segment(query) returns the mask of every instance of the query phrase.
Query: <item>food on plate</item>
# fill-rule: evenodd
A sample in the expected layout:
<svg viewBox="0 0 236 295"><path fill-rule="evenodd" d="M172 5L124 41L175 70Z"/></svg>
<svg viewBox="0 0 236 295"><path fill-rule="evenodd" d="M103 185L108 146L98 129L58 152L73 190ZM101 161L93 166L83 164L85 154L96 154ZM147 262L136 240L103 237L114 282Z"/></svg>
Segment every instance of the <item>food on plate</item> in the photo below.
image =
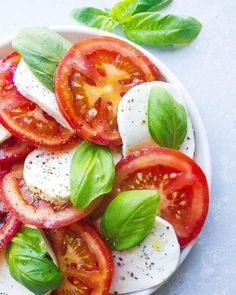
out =
<svg viewBox="0 0 236 295"><path fill-rule="evenodd" d="M159 145L165 147L176 148L175 141L181 137L180 147L177 148L191 158L194 158L195 142L192 124L184 102L184 95L178 87L169 83L158 81L155 82L145 83L137 86L133 88L124 96L119 105L118 114L118 125L123 144L123 155L125 156L130 153L143 148L154 147ZM185 115L180 117L181 111L181 106L185 111ZM181 128L181 123L185 123L185 128ZM162 91L158 97L157 91ZM181 104L176 107L175 102ZM150 96L151 91L154 93ZM161 139L156 141L155 138ZM134 132L134 130L138 130L138 132ZM161 104L157 105L159 101Z"/></svg>
<svg viewBox="0 0 236 295"><path fill-rule="evenodd" d="M158 71L145 55L131 45L123 41L109 37L96 37L83 40L73 45L59 64L55 78L55 91L59 106L63 114L73 128L75 128L81 137L99 144L108 145L121 145L121 140L117 124L117 111L119 103L125 93L134 86L146 82L159 80L160 76Z"/></svg>
<svg viewBox="0 0 236 295"><path fill-rule="evenodd" d="M125 294L142 290L155 286L164 281L174 272L179 262L180 248L175 231L171 224L159 217L156 217L155 224L150 234L141 244L131 249L122 252L114 251L112 252L114 259L114 274L111 289L111 293Z"/></svg>
<svg viewBox="0 0 236 295"><path fill-rule="evenodd" d="M139 49L117 38L107 37L86 38L73 44L58 34L44 27L23 29L13 40L13 48L17 51L0 60L0 178L0 260L5 254L6 262L0 264L0 292L7 292L10 283L14 291L30 294L70 294L93 295L125 294L144 290L162 284L177 268L182 250L196 239L202 228L207 215L209 200L207 180L202 170L194 160L194 154L196 141L184 91L177 86L165 81L158 69Z"/></svg>
<svg viewBox="0 0 236 295"><path fill-rule="evenodd" d="M28 227L24 227L13 239L10 246L7 248L6 255L6 260L8 264L10 272L13 278L35 294L42 295L49 291L53 290L60 286L63 280L63 275L55 264L50 256L47 243L46 243L44 238L38 229Z"/></svg>

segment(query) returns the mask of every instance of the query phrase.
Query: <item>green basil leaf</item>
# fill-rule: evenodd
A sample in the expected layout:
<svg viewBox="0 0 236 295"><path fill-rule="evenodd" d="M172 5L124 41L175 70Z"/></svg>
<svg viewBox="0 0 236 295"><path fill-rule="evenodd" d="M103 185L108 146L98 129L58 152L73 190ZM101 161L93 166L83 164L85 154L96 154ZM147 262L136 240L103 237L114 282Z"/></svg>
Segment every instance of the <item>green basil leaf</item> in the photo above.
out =
<svg viewBox="0 0 236 295"><path fill-rule="evenodd" d="M137 5L137 0L124 0L119 2L111 9L110 16L113 18L119 21L120 25L121 24L125 23L130 20L136 9Z"/></svg>
<svg viewBox="0 0 236 295"><path fill-rule="evenodd" d="M170 4L173 0L139 0L137 4L136 10L135 10L134 14L141 13L141 12L145 12L151 9L156 11L161 9Z"/></svg>
<svg viewBox="0 0 236 295"><path fill-rule="evenodd" d="M200 32L202 27L200 22L194 18L187 16L178 16L167 14L161 14L156 12L152 13L142 13L134 15L123 27L124 33L127 38L137 43L145 45L163 46L176 45L182 45L190 43Z"/></svg>
<svg viewBox="0 0 236 295"><path fill-rule="evenodd" d="M103 11L92 7L84 7L86 8L81 8L73 10L72 12L72 16L78 21L90 27L96 28L107 31L112 32L119 24L116 20L109 16L110 11L108 10Z"/></svg>
<svg viewBox="0 0 236 295"><path fill-rule="evenodd" d="M121 251L131 248L142 242L152 229L155 221L155 217L159 208L160 200L159 193L155 190L134 190L132 191L122 192L110 203L102 217L101 224L101 230L104 236L113 249Z"/></svg>
<svg viewBox="0 0 236 295"><path fill-rule="evenodd" d="M34 228L25 227L14 237L10 244L7 248L6 254L6 258L9 268L12 277L21 284L32 292L37 295L42 295L49 291L54 290L59 287L63 280L63 275L58 269L49 256L47 252L47 246L39 230Z"/></svg>
<svg viewBox="0 0 236 295"><path fill-rule="evenodd" d="M89 142L83 142L79 147L72 159L70 173L70 185L71 195L70 199L73 205L79 208L84 209L88 207L91 203L94 200L100 196L111 191L114 178L115 172L112 154L108 148L103 146L99 146Z"/></svg>
<svg viewBox="0 0 236 295"><path fill-rule="evenodd" d="M72 44L67 40L53 31L45 27L34 27L30 28L26 28L22 30L17 34L13 40L12 45L15 50L20 53L24 60L27 64L35 76L41 81L44 86L53 91L54 87L53 84L53 80L56 69L60 61L63 57Z"/></svg>
<svg viewBox="0 0 236 295"><path fill-rule="evenodd" d="M165 89L161 87L153 87L150 92L150 95L148 105L148 123L150 132L153 138L160 146L178 149L180 148L186 136L187 132L187 114L185 108L175 100L169 92Z"/></svg>

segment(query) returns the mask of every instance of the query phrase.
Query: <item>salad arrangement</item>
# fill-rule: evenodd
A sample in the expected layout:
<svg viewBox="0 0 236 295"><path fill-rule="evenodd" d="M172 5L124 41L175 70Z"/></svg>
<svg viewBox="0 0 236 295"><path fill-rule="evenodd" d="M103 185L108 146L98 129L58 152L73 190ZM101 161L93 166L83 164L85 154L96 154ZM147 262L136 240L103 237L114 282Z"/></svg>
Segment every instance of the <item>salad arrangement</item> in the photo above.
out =
<svg viewBox="0 0 236 295"><path fill-rule="evenodd" d="M4 252L11 276L34 294L84 294L88 295L125 294L142 290L161 284L175 271L179 261L180 251L196 239L204 224L207 215L209 200L207 181L203 172L194 160L195 139L192 125L181 89L164 81L159 71L143 53L128 43L117 38L107 37L88 38L73 44L54 32L44 27L22 29L12 41L14 52L0 60L0 249Z"/></svg>

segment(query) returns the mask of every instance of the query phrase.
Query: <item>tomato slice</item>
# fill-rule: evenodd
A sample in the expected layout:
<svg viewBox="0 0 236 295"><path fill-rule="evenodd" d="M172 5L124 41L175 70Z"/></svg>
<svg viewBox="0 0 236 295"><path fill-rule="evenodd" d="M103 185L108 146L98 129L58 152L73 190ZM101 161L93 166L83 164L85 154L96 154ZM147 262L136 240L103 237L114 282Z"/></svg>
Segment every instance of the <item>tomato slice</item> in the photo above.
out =
<svg viewBox="0 0 236 295"><path fill-rule="evenodd" d="M13 53L4 58L0 60L0 94L5 93L10 91L14 88L13 77L18 64L21 58L19 54L15 52L13 52Z"/></svg>
<svg viewBox="0 0 236 295"><path fill-rule="evenodd" d="M185 247L198 236L204 224L207 215L209 203L209 195L206 177L200 167L191 159L177 150L165 148L151 148L139 151L129 155L118 163L116 167L116 175L112 197L116 196L121 191L132 190L153 189L157 188L160 192L161 196L160 211L160 216L172 224L177 234L181 247Z"/></svg>
<svg viewBox="0 0 236 295"><path fill-rule="evenodd" d="M146 56L133 46L125 42L115 38L107 37L97 37L84 40L74 44L59 64L55 78L55 90L59 106L65 117L72 127L76 129L78 133L82 138L104 145L118 145L122 144L117 124L117 110L119 102L124 94L131 88L139 84L160 79L159 72Z"/></svg>
<svg viewBox="0 0 236 295"><path fill-rule="evenodd" d="M67 203L63 205L58 205L50 203L47 201L40 198L40 194L34 193L30 191L26 185L22 175L23 171L23 167L19 164L13 171L5 175L1 183L2 197L3 202L12 214L23 223L32 225L36 226L40 228L56 228L65 226L77 221L81 219L91 212L97 205L97 203L92 204L89 208L83 211L77 208L73 207L71 203Z"/></svg>
<svg viewBox="0 0 236 295"><path fill-rule="evenodd" d="M59 289L55 290L50 294L57 295L77 294L86 295L105 295L109 294L113 271L113 259L110 251L100 236L95 230L94 228L84 222L81 221L64 228L48 231L48 236L58 261L60 270L61 270L65 277L64 281Z"/></svg>
<svg viewBox="0 0 236 295"><path fill-rule="evenodd" d="M8 165L20 162L22 160L34 149L34 147L25 142L22 141L13 136L11 137L0 144L0 165Z"/></svg>
<svg viewBox="0 0 236 295"><path fill-rule="evenodd" d="M76 138L75 134L58 123L51 117L35 104L26 98L21 95L15 88L11 92L1 95L0 100L0 123L11 133L17 137L31 144L38 146L52 148L61 147L70 144L75 141Z"/></svg>
<svg viewBox="0 0 236 295"><path fill-rule="evenodd" d="M21 222L17 220L15 216L7 210L7 209L1 199L2 194L0 189L0 250L10 242L17 232L21 225ZM7 168L1 168L0 173L0 182L4 176L11 171L9 167Z"/></svg>
<svg viewBox="0 0 236 295"><path fill-rule="evenodd" d="M38 106L20 94L13 82L14 73L21 58L18 53L13 53L0 61L0 123L11 133L17 137L31 144L43 147L61 147L75 141L75 134L58 123Z"/></svg>

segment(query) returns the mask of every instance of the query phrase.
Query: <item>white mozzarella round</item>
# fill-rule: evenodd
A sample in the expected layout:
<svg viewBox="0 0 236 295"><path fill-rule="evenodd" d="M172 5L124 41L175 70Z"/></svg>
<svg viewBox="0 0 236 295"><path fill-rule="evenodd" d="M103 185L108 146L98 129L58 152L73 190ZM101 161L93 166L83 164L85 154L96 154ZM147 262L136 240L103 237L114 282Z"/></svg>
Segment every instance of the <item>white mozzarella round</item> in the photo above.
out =
<svg viewBox="0 0 236 295"><path fill-rule="evenodd" d="M138 246L129 250L123 251L124 252L113 251L114 263L115 267L114 272L110 293L124 294L140 291L149 288L153 287L162 283L174 272L178 264L180 255L180 247L173 227L166 221L159 217L156 217L155 225L150 235Z"/></svg>
<svg viewBox="0 0 236 295"><path fill-rule="evenodd" d="M150 133L148 126L148 103L151 87L158 86L164 88L171 93L174 99L180 103L186 108L184 98L184 96L179 88L169 83L157 81L153 82L146 83L136 86L128 91L124 96L121 101L119 105L118 112L118 125L120 133L123 143L123 156L127 156L126 155L140 149L145 148L157 146ZM188 120L187 122L188 126L187 130L187 134L182 146L181 145L180 151L184 153L188 156L192 158L194 157L195 144L194 135L192 124L188 114Z"/></svg>
<svg viewBox="0 0 236 295"><path fill-rule="evenodd" d="M11 137L11 133L6 130L0 123L0 143L4 142L6 140Z"/></svg>
<svg viewBox="0 0 236 295"><path fill-rule="evenodd" d="M24 179L27 185L32 192L39 193L41 197L48 200L53 202L60 203L67 202L70 196L70 167L72 158L78 146L66 150L55 151L39 148L33 151L29 154L25 160L24 167Z"/></svg>
<svg viewBox="0 0 236 295"><path fill-rule="evenodd" d="M28 187L31 191L35 193L39 193L41 198L43 198L51 202L60 204L65 203L70 199L70 167L72 158L78 147L78 144L77 146L66 150L56 151L41 148L37 148L29 154L25 160L24 167L24 179ZM114 162L115 165L122 157L121 153L120 148L113 148L112 151Z"/></svg>
<svg viewBox="0 0 236 295"><path fill-rule="evenodd" d="M22 58L19 63L14 76L14 82L19 92L24 96L39 106L43 110L51 116L60 124L66 128L72 130L72 129L61 113L58 106L56 99L55 94L41 83L34 75Z"/></svg>

